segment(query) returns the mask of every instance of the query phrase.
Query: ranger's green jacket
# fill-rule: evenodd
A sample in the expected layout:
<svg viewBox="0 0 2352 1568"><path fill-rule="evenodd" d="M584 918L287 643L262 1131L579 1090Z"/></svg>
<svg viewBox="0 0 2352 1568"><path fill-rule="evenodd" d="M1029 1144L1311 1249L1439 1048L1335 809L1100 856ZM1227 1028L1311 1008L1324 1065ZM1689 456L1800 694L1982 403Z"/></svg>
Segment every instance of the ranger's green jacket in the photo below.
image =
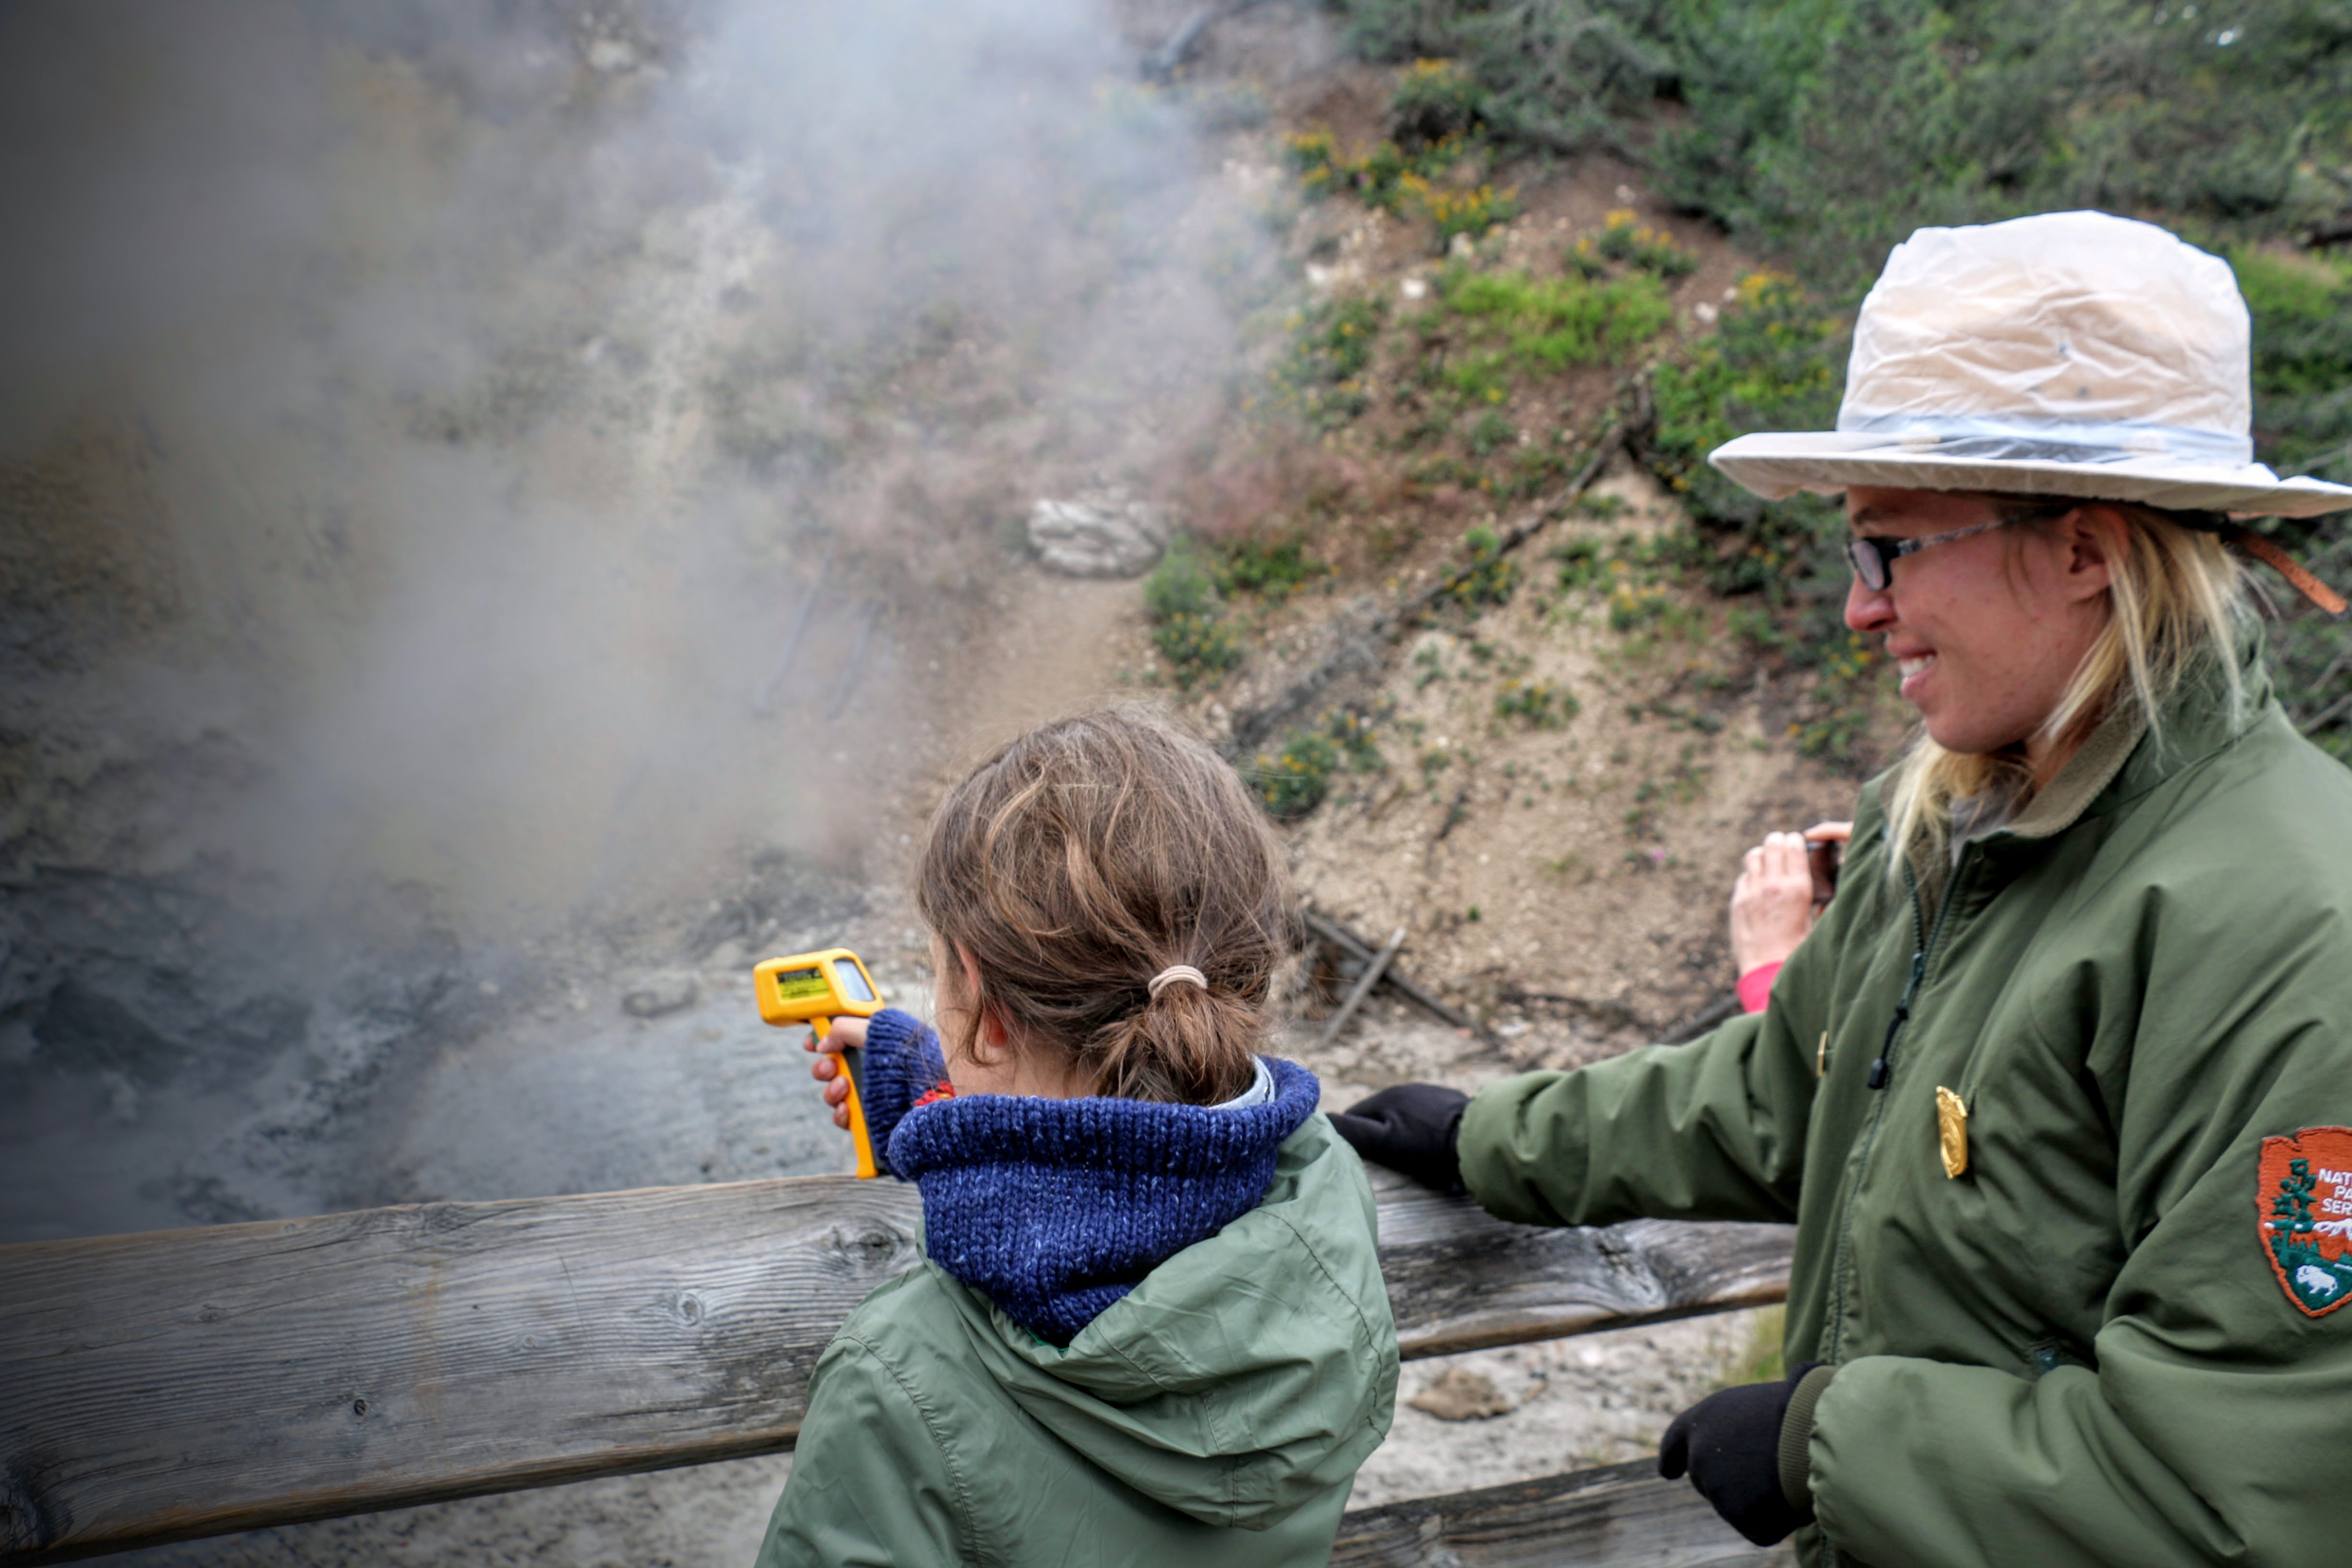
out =
<svg viewBox="0 0 2352 1568"><path fill-rule="evenodd" d="M2352 1558L2352 1258L2275 1270L2269 1221L2282 1199L2259 1170L2265 1140L2352 1124L2352 774L2297 736L2252 660L2250 717L2232 725L2211 681L2189 689L2167 717L2161 747L2135 722L2111 722L2008 827L1967 843L1949 875L1890 879L1878 787L1864 789L1837 899L1776 980L1769 1009L1682 1047L1654 1047L1571 1073L1532 1074L1489 1087L1467 1108L1460 1145L1469 1190L1497 1215L1539 1224L1604 1224L1639 1215L1797 1222L1787 1355L1837 1365L1812 1415L1809 1479L1820 1522L1799 1538L1810 1560L1896 1565L2317 1564ZM1966 1103L1966 1167L1950 1177L1939 1154L1938 1088ZM1883 1046L1890 1061L1884 1089L1867 1087Z"/></svg>
<svg viewBox="0 0 2352 1568"><path fill-rule="evenodd" d="M1151 1565L1205 1563L1251 1568L1324 1568L1358 1468L1389 1429L1398 1371L1398 1344L1376 1254L1373 1200L1357 1157L1317 1113L1280 1147L1274 1183L1257 1208L1163 1263L1060 1350L1019 1328L992 1305L929 1262L877 1290L855 1311L817 1363L790 1480L772 1521L758 1567L992 1564Z"/></svg>

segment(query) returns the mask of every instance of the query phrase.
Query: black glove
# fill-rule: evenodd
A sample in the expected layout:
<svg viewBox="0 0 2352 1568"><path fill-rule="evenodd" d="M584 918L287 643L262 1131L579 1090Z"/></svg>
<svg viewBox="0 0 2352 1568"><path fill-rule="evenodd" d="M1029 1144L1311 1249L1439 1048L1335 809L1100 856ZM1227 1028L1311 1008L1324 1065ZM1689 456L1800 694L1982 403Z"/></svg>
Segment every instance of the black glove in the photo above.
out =
<svg viewBox="0 0 2352 1568"><path fill-rule="evenodd" d="M1459 1129L1469 1096L1433 1083L1406 1083L1378 1091L1329 1118L1335 1129L1366 1159L1385 1165L1439 1191L1454 1194L1464 1193L1458 1152Z"/></svg>
<svg viewBox="0 0 2352 1568"><path fill-rule="evenodd" d="M1775 1544L1813 1518L1809 1500L1801 1509L1790 1502L1782 1486L1780 1463L1781 1433L1790 1403L1805 1373L1822 1363L1803 1363L1791 1369L1784 1383L1739 1385L1716 1393L1679 1415L1665 1431L1659 1455L1659 1473L1669 1480L1688 1473L1696 1488L1742 1536L1760 1547Z"/></svg>

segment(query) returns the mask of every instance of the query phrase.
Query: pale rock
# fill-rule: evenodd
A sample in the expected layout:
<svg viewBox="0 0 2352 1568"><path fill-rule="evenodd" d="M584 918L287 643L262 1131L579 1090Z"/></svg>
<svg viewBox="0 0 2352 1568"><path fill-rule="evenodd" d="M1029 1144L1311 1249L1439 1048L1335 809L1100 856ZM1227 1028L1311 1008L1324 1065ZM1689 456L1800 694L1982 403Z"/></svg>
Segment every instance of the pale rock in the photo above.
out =
<svg viewBox="0 0 2352 1568"><path fill-rule="evenodd" d="M1028 523L1028 540L1045 569L1071 577L1116 578L1139 576L1158 561L1173 527L1166 510L1131 498L1124 489L1115 488L1082 493L1067 500L1040 500L1034 504Z"/></svg>
<svg viewBox="0 0 2352 1568"><path fill-rule="evenodd" d="M699 996L699 986L695 975L682 972L667 972L644 976L622 996L622 1011L635 1017L646 1018L660 1016L692 1005Z"/></svg>
<svg viewBox="0 0 2352 1568"><path fill-rule="evenodd" d="M1507 1414L1515 1407L1486 1375L1460 1366L1446 1369L1409 1402L1411 1406L1443 1421L1486 1420Z"/></svg>

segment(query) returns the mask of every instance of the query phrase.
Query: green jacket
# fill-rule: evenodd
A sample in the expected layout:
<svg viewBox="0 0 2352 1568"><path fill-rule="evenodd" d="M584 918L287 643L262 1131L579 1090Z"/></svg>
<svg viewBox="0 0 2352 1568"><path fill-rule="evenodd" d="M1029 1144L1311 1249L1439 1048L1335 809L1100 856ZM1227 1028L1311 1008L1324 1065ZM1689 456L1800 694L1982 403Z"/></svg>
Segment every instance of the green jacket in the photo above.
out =
<svg viewBox="0 0 2352 1568"><path fill-rule="evenodd" d="M2252 660L2251 716L2233 727L2209 683L2173 705L2160 747L2135 723L2111 722L2007 828L1968 842L1948 875L1890 879L1877 785L1864 789L1837 899L1776 981L1769 1007L1682 1047L1653 1047L1575 1072L1532 1074L1489 1087L1467 1108L1460 1144L1469 1190L1495 1214L1536 1224L1605 1224L1637 1215L1796 1222L1787 1355L1837 1366L1790 1451L1819 1511L1799 1543L1809 1560L1895 1565L2321 1563L2352 1553L2342 1499L2352 1479L2352 1252L2315 1232L2313 1153L2351 1145L2352 1094L2352 774L2298 737ZM1938 1088L1966 1103L1966 1166L1948 1177L1939 1150ZM2320 1158L2319 1208L2352 1215L2352 1160ZM1882 1090L1867 1080L1906 995Z"/></svg>
<svg viewBox="0 0 2352 1568"><path fill-rule="evenodd" d="M856 1309L817 1363L792 1473L758 1560L760 1568L835 1565L1208 1563L1323 1568L1358 1468L1388 1431L1399 1367L1396 1337L1376 1251L1373 1198L1356 1156L1317 1113L1280 1147L1274 1182L1259 1207L1164 1263L1080 1332L1066 1352L1034 1337L984 1300L929 1262L877 1290Z"/></svg>

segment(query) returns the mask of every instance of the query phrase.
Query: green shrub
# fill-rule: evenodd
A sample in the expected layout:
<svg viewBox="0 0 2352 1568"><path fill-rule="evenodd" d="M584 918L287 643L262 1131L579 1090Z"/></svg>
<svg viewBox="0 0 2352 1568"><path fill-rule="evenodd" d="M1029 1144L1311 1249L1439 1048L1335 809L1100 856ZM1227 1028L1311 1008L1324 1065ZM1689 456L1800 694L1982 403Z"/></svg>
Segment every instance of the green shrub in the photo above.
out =
<svg viewBox="0 0 2352 1568"><path fill-rule="evenodd" d="M1153 625L1153 641L1179 688L1187 690L1221 676L1242 662L1242 648L1223 616L1223 604L1210 566L1189 539L1179 535L1144 581L1143 594L1147 614Z"/></svg>
<svg viewBox="0 0 2352 1568"><path fill-rule="evenodd" d="M1181 612L1155 625L1154 644L1170 667L1171 675L1180 688L1188 691L1197 685L1213 682L1243 661L1243 651L1232 630L1221 617Z"/></svg>
<svg viewBox="0 0 2352 1568"><path fill-rule="evenodd" d="M1506 679L1494 700L1494 711L1498 719L1518 719L1532 728L1559 729L1580 713L1580 703L1572 693L1549 682Z"/></svg>
<svg viewBox="0 0 2352 1568"><path fill-rule="evenodd" d="M1799 752L1845 766L1859 762L1858 746L1868 732L1876 689L1888 665L1884 653L1859 635L1849 632L1828 646L1820 662L1811 716L1792 727Z"/></svg>
<svg viewBox="0 0 2352 1568"><path fill-rule="evenodd" d="M2196 6L2086 0L2057 7L2024 0L1987 0L1956 8L1924 0L1811 0L1772 7L1680 0L1670 25L1686 117L1658 143L1659 170L1669 195L1804 262L1809 278L1840 292L1875 274L1887 246L1923 223L1983 222L2027 212L2082 207L2195 215L2214 225L2278 230L2335 215L2344 200L2337 184L2352 163L2352 30L2339 8L2296 0L2198 16Z"/></svg>
<svg viewBox="0 0 2352 1568"><path fill-rule="evenodd" d="M1320 129L1285 137L1285 158L1301 181L1302 189L1313 196L1325 195L1339 186L1341 169L1336 139L1328 130Z"/></svg>
<svg viewBox="0 0 2352 1568"><path fill-rule="evenodd" d="M2247 248L2231 258L2253 321L2252 372L2258 456L2283 472L2307 472L2339 482L2352 481L2352 263L2313 254L2287 255ZM2282 700L2291 718L2318 746L2352 763L2352 627L2320 616L2282 586L2274 595L2285 611L2269 629L2269 656ZM2339 517L2300 521L2264 520L2259 524L2339 590L2352 584L2352 535Z"/></svg>
<svg viewBox="0 0 2352 1568"><path fill-rule="evenodd" d="M1528 273L1475 273L1468 268L1450 268L1436 283L1447 311L1463 321L1484 348L1446 365L1446 381L1462 393L1483 395L1513 374L1539 374L1623 358L1665 331L1675 314L1655 278L1619 278L1612 282L1591 282L1584 278L1533 278Z"/></svg>
<svg viewBox="0 0 2352 1568"><path fill-rule="evenodd" d="M1291 820L1307 815L1321 803L1328 792L1330 775L1339 763L1339 750L1330 740L1318 733L1310 732L1292 738L1276 754L1258 757L1254 780L1267 812L1277 820Z"/></svg>
<svg viewBox="0 0 2352 1568"><path fill-rule="evenodd" d="M1484 237L1491 228L1517 216L1521 210L1515 189L1497 190L1487 184L1459 190L1432 188L1423 184L1413 188L1414 205L1432 220L1437 249L1444 251L1455 235L1465 235L1474 240Z"/></svg>
<svg viewBox="0 0 2352 1568"><path fill-rule="evenodd" d="M1152 571L1143 580L1143 596L1148 616L1157 623L1180 616L1213 616L1222 613L1222 597L1209 566L1196 544L1187 536L1180 535L1171 542Z"/></svg>
<svg viewBox="0 0 2352 1568"><path fill-rule="evenodd" d="M2352 25L2338 4L2283 0L2228 9L2128 0L1795 0L1767 5L1715 0L1342 0L1350 40L1374 60L1445 56L1480 89L1479 122L1496 140L1560 152L1607 144L1648 159L1671 200L1720 220L1737 236L1800 261L1815 287L1844 299L1877 272L1887 247L1924 223L1982 222L2028 212L2083 207L2183 215L2227 235L2284 235L2340 219L2352 174ZM1660 96L1677 100L1671 122L1649 138Z"/></svg>
<svg viewBox="0 0 2352 1568"><path fill-rule="evenodd" d="M1213 569L1218 585L1226 592L1249 592L1270 600L1280 600L1308 582L1331 571L1330 565L1307 555L1304 541L1295 538L1271 543L1246 538L1221 546Z"/></svg>
<svg viewBox="0 0 2352 1568"><path fill-rule="evenodd" d="M1589 269L1575 260L1580 256L1626 263L1666 279L1680 279L1697 269L1697 256L1676 246L1671 237L1641 224L1633 209L1618 209L1606 215L1603 229L1597 238L1580 242L1570 251L1571 262L1583 270Z"/></svg>
<svg viewBox="0 0 2352 1568"><path fill-rule="evenodd" d="M1550 553L1559 565L1557 587L1565 592L1581 591L1597 586L1606 581L1607 575L1603 547L1598 540L1578 539L1556 548Z"/></svg>
<svg viewBox="0 0 2352 1568"><path fill-rule="evenodd" d="M1468 137L1482 126L1486 92L1473 75L1451 60L1423 58L1408 68L1393 91L1390 106L1391 132L1401 147L1414 149Z"/></svg>
<svg viewBox="0 0 2352 1568"><path fill-rule="evenodd" d="M2340 482L2352 481L2352 264L2312 253L2294 255L2242 247L2230 258L2252 319L2252 375L2257 439L2263 458L2283 472L2308 472Z"/></svg>
<svg viewBox="0 0 2352 1568"><path fill-rule="evenodd" d="M1497 606L1507 603L1520 578L1520 566L1502 554L1499 537L1490 528L1479 525L1465 531L1463 540L1466 561L1447 578L1440 597L1448 602L1473 609Z"/></svg>
<svg viewBox="0 0 2352 1568"><path fill-rule="evenodd" d="M1609 624L1612 630L1622 634L1645 628L1667 616L1675 605L1664 584L1643 584L1621 579L1612 584L1608 596Z"/></svg>
<svg viewBox="0 0 2352 1568"><path fill-rule="evenodd" d="M1361 382L1387 317L1387 302L1381 299L1336 298L1317 302L1301 314L1297 334L1277 377L1302 417L1318 431L1338 428L1362 414L1370 402Z"/></svg>
<svg viewBox="0 0 2352 1568"><path fill-rule="evenodd" d="M1717 331L1678 362L1660 366L1652 382L1656 423L1648 449L1652 465L1703 526L1742 533L1744 547L1727 554L1709 552L1701 558L1708 585L1719 595L1765 591L1779 604L1794 594L1843 593L1843 513L1825 499L1804 493L1776 503L1764 501L1709 467L1706 455L1734 437L1752 431L1833 428L1843 383L1848 331L1843 321L1784 275L1767 271L1744 279Z"/></svg>
<svg viewBox="0 0 2352 1568"><path fill-rule="evenodd" d="M1480 118L1497 136L1557 152L1577 152L1600 144L1634 152L1623 132L1674 71L1671 54L1659 36L1654 0L1489 0L1475 5L1454 0L1345 0L1349 37L1369 58L1391 61L1449 56L1481 86Z"/></svg>
<svg viewBox="0 0 2352 1568"><path fill-rule="evenodd" d="M1383 141L1375 144L1351 173L1355 191L1367 205L1393 213L1401 209L1405 195L1402 183L1410 177L1424 178L1394 142Z"/></svg>
<svg viewBox="0 0 2352 1568"><path fill-rule="evenodd" d="M1479 456L1487 456L1499 447L1515 443L1517 437L1517 426L1510 418L1496 410L1489 409L1474 425L1469 435L1470 445Z"/></svg>
<svg viewBox="0 0 2352 1568"><path fill-rule="evenodd" d="M1269 814L1277 820L1294 820L1309 813L1328 796L1333 776L1344 767L1359 773L1377 772L1386 765L1374 738L1374 727L1370 717L1346 710L1326 712L1314 727L1294 733L1276 752L1258 754L1246 775Z"/></svg>

